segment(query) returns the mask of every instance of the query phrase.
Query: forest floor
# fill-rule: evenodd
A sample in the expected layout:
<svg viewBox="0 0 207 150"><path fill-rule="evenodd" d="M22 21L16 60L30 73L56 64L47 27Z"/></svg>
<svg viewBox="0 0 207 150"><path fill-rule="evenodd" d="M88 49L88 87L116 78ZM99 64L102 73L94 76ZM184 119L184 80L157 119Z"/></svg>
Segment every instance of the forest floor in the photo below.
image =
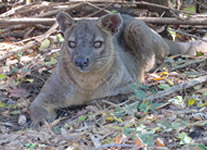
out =
<svg viewBox="0 0 207 150"><path fill-rule="evenodd" d="M120 12L127 13L136 17L146 17L151 16L159 18L158 14L149 11L145 9L138 9L136 5L129 2L125 3L99 2L83 2L78 2L55 3L49 2L37 2L25 5L18 3L1 5L5 10L0 13L0 150L42 149L47 150L84 150L91 149L95 150L102 149L124 150L153 149L161 150L174 149L182 149L207 150L207 144L207 80L207 51L198 52L196 56L179 55L167 57L162 66L158 68L155 72L146 74L144 83L136 83L132 85L133 94L126 99L116 102L105 99L92 102L88 105L75 108L64 108L58 111L58 118L50 124L46 122L40 129L34 129L30 127L31 122L29 114L29 107L54 69L57 62L61 46L64 40L59 32L57 25L54 18L58 11L63 10L75 17L98 17L109 12ZM154 29L162 35L166 35L166 29L174 29L169 32L169 36L177 41L190 41L195 40L195 37L189 37L185 33L194 35L198 38L205 36L207 25L156 25L148 24ZM185 10L191 10L196 8L191 4L185 4ZM174 30L181 31L181 34L173 32ZM25 20L21 18L29 17Z"/></svg>

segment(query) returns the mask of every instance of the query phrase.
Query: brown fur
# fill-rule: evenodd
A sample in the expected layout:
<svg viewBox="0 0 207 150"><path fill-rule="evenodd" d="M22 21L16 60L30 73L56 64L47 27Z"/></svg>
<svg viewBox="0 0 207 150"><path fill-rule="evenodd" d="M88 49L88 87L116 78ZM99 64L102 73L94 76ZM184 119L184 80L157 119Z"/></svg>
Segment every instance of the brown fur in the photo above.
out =
<svg viewBox="0 0 207 150"><path fill-rule="evenodd" d="M52 75L46 83L39 94L30 107L31 118L33 122L33 125L37 125L45 119L49 120L52 119L56 116L55 110L61 107L84 104L91 100L111 96L115 96L119 94L126 94L131 92L129 84L138 80L142 81L144 73L156 68L156 66L161 64L165 56L172 54L194 54L195 52L192 45L196 43L198 47L199 42L191 43L176 43L164 39L151 29L144 23L126 15L122 15L122 16L114 14L106 15L97 20L85 20L75 21L68 15L60 11L57 16L57 21L64 35L65 40L62 49L61 55L55 70ZM71 49L69 40L77 45ZM94 42L98 42L101 46L97 48ZM87 66L78 66L77 63ZM82 60L78 62L77 58Z"/></svg>

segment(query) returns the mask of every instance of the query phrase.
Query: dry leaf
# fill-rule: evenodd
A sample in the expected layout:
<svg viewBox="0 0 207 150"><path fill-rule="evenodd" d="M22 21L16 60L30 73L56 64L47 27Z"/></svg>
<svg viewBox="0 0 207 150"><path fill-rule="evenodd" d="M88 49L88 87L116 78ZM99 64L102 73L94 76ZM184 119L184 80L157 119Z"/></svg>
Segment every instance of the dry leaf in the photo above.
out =
<svg viewBox="0 0 207 150"><path fill-rule="evenodd" d="M142 147L143 145L140 138L135 138L136 145L139 147Z"/></svg>
<svg viewBox="0 0 207 150"><path fill-rule="evenodd" d="M9 89L9 94L10 92L9 97L12 97L23 98L27 98L25 97L29 96L29 92L25 89L23 88L19 88L17 89Z"/></svg>
<svg viewBox="0 0 207 150"><path fill-rule="evenodd" d="M158 138L156 141L156 145L159 147L164 147L165 146L163 141L162 140Z"/></svg>
<svg viewBox="0 0 207 150"><path fill-rule="evenodd" d="M121 136L117 135L115 137L115 142L116 144L120 144L120 137Z"/></svg>

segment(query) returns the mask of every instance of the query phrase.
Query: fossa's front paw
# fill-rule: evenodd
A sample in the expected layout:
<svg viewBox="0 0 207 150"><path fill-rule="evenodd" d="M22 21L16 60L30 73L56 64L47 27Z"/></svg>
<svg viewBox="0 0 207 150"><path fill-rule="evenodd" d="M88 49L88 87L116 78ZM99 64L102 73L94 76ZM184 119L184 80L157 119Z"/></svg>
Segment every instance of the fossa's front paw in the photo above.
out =
<svg viewBox="0 0 207 150"><path fill-rule="evenodd" d="M54 110L54 109L51 108L47 106L48 107L44 107L44 105L40 105L40 104L34 101L31 106L30 109L30 115L32 122L31 126L34 128L38 128L43 124L44 124L45 121L52 122L52 120L54 120L56 116L56 114Z"/></svg>

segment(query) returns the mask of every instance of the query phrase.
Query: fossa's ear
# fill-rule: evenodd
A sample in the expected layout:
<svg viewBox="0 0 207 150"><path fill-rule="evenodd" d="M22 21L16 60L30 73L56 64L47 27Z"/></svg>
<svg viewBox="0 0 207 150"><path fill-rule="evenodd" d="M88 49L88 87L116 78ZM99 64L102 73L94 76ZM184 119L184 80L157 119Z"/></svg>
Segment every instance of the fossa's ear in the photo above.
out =
<svg viewBox="0 0 207 150"><path fill-rule="evenodd" d="M61 11L62 12L59 12L56 16L57 23L59 24L60 28L60 30L64 33L66 30L68 28L74 24L75 22L75 21L70 15L66 13Z"/></svg>
<svg viewBox="0 0 207 150"><path fill-rule="evenodd" d="M107 31L111 32L112 34L113 35L118 32L120 27L121 27L123 20L122 22L122 17L120 15L116 14L108 14L104 16L99 19L97 23L98 25L99 26L106 30Z"/></svg>

